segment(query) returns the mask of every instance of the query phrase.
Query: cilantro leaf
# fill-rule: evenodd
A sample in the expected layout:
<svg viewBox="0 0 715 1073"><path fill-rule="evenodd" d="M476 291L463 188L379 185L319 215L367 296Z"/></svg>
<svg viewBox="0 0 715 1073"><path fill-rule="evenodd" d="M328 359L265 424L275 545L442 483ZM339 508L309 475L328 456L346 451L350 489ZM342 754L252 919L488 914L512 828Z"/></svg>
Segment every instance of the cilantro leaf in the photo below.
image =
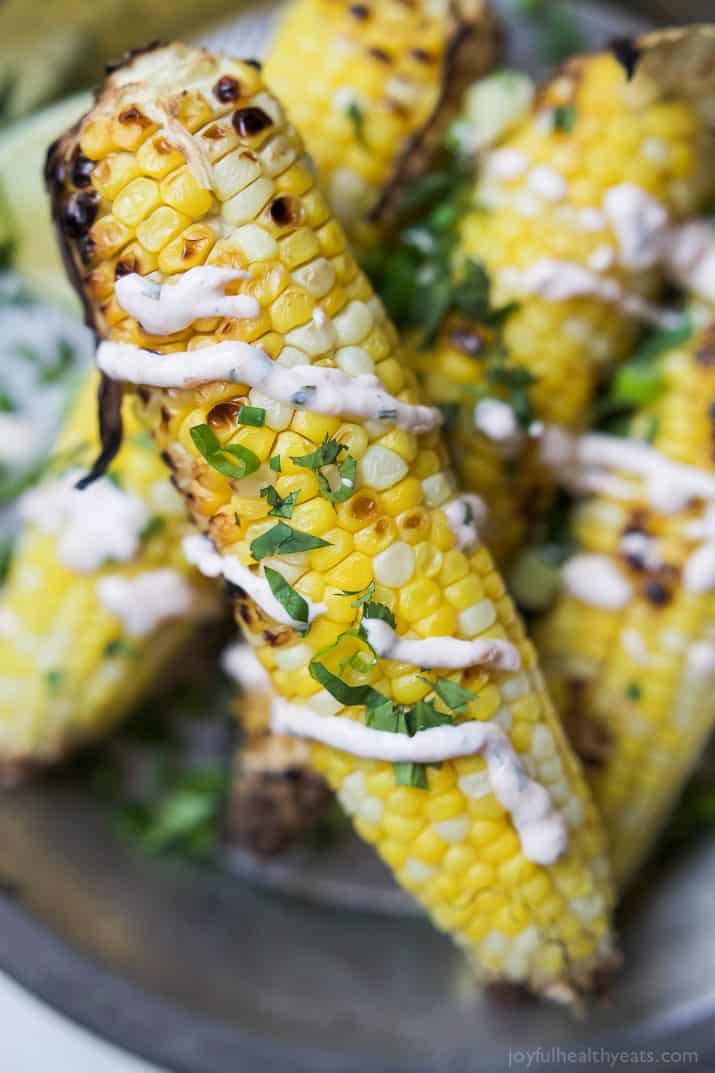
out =
<svg viewBox="0 0 715 1073"><path fill-rule="evenodd" d="M466 261L464 274L460 281L453 286L451 296L451 304L454 309L471 320L478 321L488 319L490 308L490 278L482 262L474 259L470 259Z"/></svg>
<svg viewBox="0 0 715 1073"><path fill-rule="evenodd" d="M62 686L65 676L65 672L60 669L50 669L45 674L45 680L49 693L57 693Z"/></svg>
<svg viewBox="0 0 715 1073"><path fill-rule="evenodd" d="M354 493L357 464L354 458L349 454L340 461L340 457L347 449L346 445L332 438L326 436L324 442L315 450L304 456L292 456L290 461L299 466L316 472L322 496L334 503L344 502ZM328 466L335 466L337 470L338 484L335 488L321 470Z"/></svg>
<svg viewBox="0 0 715 1073"><path fill-rule="evenodd" d="M307 601L290 585L279 571L266 566L264 572L272 593L293 620L307 625L309 620L309 609Z"/></svg>
<svg viewBox="0 0 715 1073"><path fill-rule="evenodd" d="M363 706L367 708L376 708L390 701L370 685L351 686L336 675L332 674L324 664L320 662L319 657L322 653L318 653L311 661L309 665L309 674L334 697L346 706Z"/></svg>
<svg viewBox="0 0 715 1073"><path fill-rule="evenodd" d="M438 711L432 702L421 700L414 704L407 714L408 731L411 736L422 731L452 724L453 720L449 714Z"/></svg>
<svg viewBox="0 0 715 1073"><path fill-rule="evenodd" d="M269 461L269 465L272 471L280 473L281 471L281 462L280 455L275 455L270 457Z"/></svg>
<svg viewBox="0 0 715 1073"><path fill-rule="evenodd" d="M352 100L344 110L353 127L357 141L363 147L367 146L365 135L365 118L362 110L357 101Z"/></svg>
<svg viewBox="0 0 715 1073"><path fill-rule="evenodd" d="M575 106L571 105L560 105L553 108L552 112L553 126L554 131L565 133L569 133L573 131L575 125L577 114Z"/></svg>
<svg viewBox="0 0 715 1073"><path fill-rule="evenodd" d="M375 591L375 583L373 579L364 590L344 590L339 594L344 597L353 596L358 598L351 603L351 607L358 608L371 599Z"/></svg>
<svg viewBox="0 0 715 1073"><path fill-rule="evenodd" d="M167 523L165 517L161 515L154 515L150 517L140 533L140 540L146 540L150 539L165 529Z"/></svg>
<svg viewBox="0 0 715 1073"><path fill-rule="evenodd" d="M119 637L111 640L105 645L104 652L104 656L108 658L129 657L137 655L138 651L137 647L125 638Z"/></svg>
<svg viewBox="0 0 715 1073"><path fill-rule="evenodd" d="M382 603L367 600L363 602L363 618L372 619L378 619L385 622L394 629L397 625L392 611Z"/></svg>
<svg viewBox="0 0 715 1073"><path fill-rule="evenodd" d="M422 680L429 683L440 698L452 711L464 712L470 701L476 698L476 694L457 683L445 678L438 678L433 681L423 677Z"/></svg>
<svg viewBox="0 0 715 1073"><path fill-rule="evenodd" d="M291 518L298 495L298 491L294 491L290 493L285 497L281 497L274 486L268 485L260 490L260 496L267 500L271 508L268 512L269 516L285 518Z"/></svg>
<svg viewBox="0 0 715 1073"><path fill-rule="evenodd" d="M296 530L280 521L269 530L253 540L250 546L254 559L259 560L273 554L283 554L307 551L322 547L329 546L330 542L318 537Z"/></svg>
<svg viewBox="0 0 715 1073"><path fill-rule="evenodd" d="M428 789L426 766L420 763L410 763L396 763L393 765L395 774L395 780L397 785L411 787L419 789Z"/></svg>
<svg viewBox="0 0 715 1073"><path fill-rule="evenodd" d="M230 479L240 479L256 471L260 465L260 459L255 453L245 446L238 444L231 444L223 447L218 438L208 424L201 424L190 428L190 434L193 442L199 452L211 467Z"/></svg>

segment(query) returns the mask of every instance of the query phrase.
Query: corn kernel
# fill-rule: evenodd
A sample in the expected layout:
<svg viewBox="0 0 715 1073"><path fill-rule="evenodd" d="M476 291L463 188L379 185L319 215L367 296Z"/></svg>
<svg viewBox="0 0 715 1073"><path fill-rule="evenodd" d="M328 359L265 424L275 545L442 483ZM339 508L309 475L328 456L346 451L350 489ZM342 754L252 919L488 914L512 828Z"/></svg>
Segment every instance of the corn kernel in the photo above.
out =
<svg viewBox="0 0 715 1073"><path fill-rule="evenodd" d="M213 202L213 198L210 192L199 185L191 169L187 165L174 172L162 181L160 186L161 196L166 203L171 207L193 219L197 219L207 214L211 209Z"/></svg>

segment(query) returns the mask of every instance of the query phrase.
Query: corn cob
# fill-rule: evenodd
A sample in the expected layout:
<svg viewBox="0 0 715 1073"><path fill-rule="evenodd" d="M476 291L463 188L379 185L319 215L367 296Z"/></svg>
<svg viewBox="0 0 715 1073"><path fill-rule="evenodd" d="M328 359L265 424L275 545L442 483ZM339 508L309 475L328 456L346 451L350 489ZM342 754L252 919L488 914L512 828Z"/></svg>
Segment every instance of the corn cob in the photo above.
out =
<svg viewBox="0 0 715 1073"><path fill-rule="evenodd" d="M96 373L84 383L58 446L58 458L64 458L72 470L29 492L20 508L26 515L0 606L0 772L10 782L36 766L57 761L73 747L103 735L126 713L175 655L210 606L204 581L188 568L178 546L187 526L183 504L166 479L163 465L127 405L125 409L127 436L111 475L120 487L103 478L93 505L97 510L117 509L130 515L128 532L121 532L121 517L106 549L115 561L93 562L85 560L94 537L64 513L69 487L81 473L75 467L91 460L98 442L95 407ZM134 604L156 601L145 622L135 620L141 608L119 608L125 596ZM157 601L166 600L162 615Z"/></svg>
<svg viewBox="0 0 715 1073"><path fill-rule="evenodd" d="M617 881L622 884L631 878L654 842L685 779L697 761L715 721L715 577L707 575L708 557L712 564L715 479L712 401L715 397L715 323L711 310L693 310L697 326L690 339L665 354L663 393L647 423L658 428L651 448L663 459L693 467L710 498L687 494L683 475L674 475L683 502L662 500L674 478L663 470L649 485L633 477L624 454L624 471L612 475L626 487L584 500L575 510L572 527L580 552L566 567L566 590L539 626L537 638L558 707L567 723L599 743L591 758L591 782L612 841L612 857ZM610 575L596 593L583 590L582 571ZM616 588L611 607L607 598L615 581Z"/></svg>
<svg viewBox="0 0 715 1073"><path fill-rule="evenodd" d="M538 95L530 116L482 159L473 207L462 221L456 262L481 261L490 276L494 306L519 305L506 319L498 339L490 325L475 325L457 315L448 320L435 349L416 357L429 400L462 403L450 442L464 486L481 494L489 506L491 521L484 535L498 561L506 565L523 541L531 521L548 505L551 480L538 461L538 447L506 409L496 429L473 408L485 396L511 404L517 400L508 382L508 370L536 378L528 390L531 419L577 429L585 424L596 384L607 368L628 355L640 326L632 310L577 285L585 269L601 286L605 279L636 299L655 300L662 287L662 272L647 238L658 228L700 212L711 195L714 154L712 115L713 81L707 59L715 50L715 38L708 27L650 35L631 45L632 77L612 52L581 57L570 61ZM640 203L639 220L627 220L627 199ZM496 349L507 356L504 363L489 362ZM523 400L523 383L515 384ZM518 417L528 425L529 413Z"/></svg>
<svg viewBox="0 0 715 1073"><path fill-rule="evenodd" d="M398 785L392 764L312 744L311 760L354 815L356 829L382 856L486 977L524 980L537 990L557 993L587 984L610 955L608 870L598 821L581 775L545 694L533 652L485 547L462 552L442 507L455 494L432 413L418 408L414 378L401 360L394 331L346 247L345 238L316 187L301 141L252 65L174 46L139 56L112 75L89 115L50 151L48 177L66 255L100 337L115 341L102 353L159 363L165 377L199 354L204 370L217 340L261 345L276 385L297 363L350 378L374 368L378 384L396 400L383 420L331 416L311 390L312 411L302 406L307 388L283 402L246 384L221 380L196 387L138 388L147 420L199 527L223 557L208 555L203 567L242 578L236 598L237 618L279 696L334 727L365 731L365 702L333 696L348 687L340 675L383 696L392 716L436 693L414 665L374 656L358 631L361 596L395 617L397 636L485 640L490 659L507 648L522 669L499 670L490 662L446 673L442 690L469 689L462 717L472 731L489 726L544 783L568 827L568 845L544 864L526 857L513 821L488 786L482 755L447 760L438 768L401 771L413 785ZM206 318L166 335L148 335L118 302L113 283L117 258L136 245L153 257L154 279L161 284L197 265L232 268L237 276L228 289L258 302L258 316ZM307 632L263 609L244 590L264 593L267 580L255 567L272 568L315 616ZM338 483L331 467L316 470L309 456L327 443L341 446ZM219 472L233 457L256 458L258 471L242 478ZM360 413L359 381L350 379L340 394L341 408ZM78 192L69 165L81 152L89 182ZM264 412L258 428L240 420L246 405ZM256 346L236 352L257 358ZM424 431L409 431L413 418Z"/></svg>
<svg viewBox="0 0 715 1073"><path fill-rule="evenodd" d="M289 103L289 116L300 129L335 213L356 244L366 251L393 215L404 183L428 165L430 152L458 108L464 84L489 70L498 50L496 21L484 0L450 5L442 12L421 1L409 7L399 0L374 5L338 3L327 0L297 0L290 4L266 56L263 73L276 95ZM235 706L242 721L243 737L236 763L232 834L250 849L263 854L282 850L311 824L321 801L328 803L315 774L306 769L304 748L295 740L268 732L269 705L251 693Z"/></svg>
<svg viewBox="0 0 715 1073"><path fill-rule="evenodd" d="M431 152L459 105L463 88L490 68L498 50L497 24L485 0L462 0L438 6L423 0L408 5L399 0L382 0L378 3L352 3L347 0L297 0L289 6L266 58L264 76L271 89L286 102L290 119L297 125L319 170L321 182L337 217L357 244L367 245L374 241L377 226L393 217L404 183L426 167Z"/></svg>

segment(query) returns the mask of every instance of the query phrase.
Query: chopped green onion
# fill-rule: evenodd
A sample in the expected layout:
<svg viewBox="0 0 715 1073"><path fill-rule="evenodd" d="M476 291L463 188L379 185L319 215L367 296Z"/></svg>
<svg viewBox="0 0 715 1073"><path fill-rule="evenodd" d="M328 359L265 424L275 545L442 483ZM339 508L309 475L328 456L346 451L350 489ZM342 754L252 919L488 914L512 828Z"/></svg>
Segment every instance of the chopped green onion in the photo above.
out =
<svg viewBox="0 0 715 1073"><path fill-rule="evenodd" d="M201 424L190 428L190 434L193 442L198 451L211 467L230 479L240 479L256 471L260 465L260 458L252 451L241 444L233 444L223 447L218 438L208 424Z"/></svg>
<svg viewBox="0 0 715 1073"><path fill-rule="evenodd" d="M260 496L267 500L271 508L268 512L268 516L287 518L291 518L293 513L296 501L298 496L298 492L294 491L290 493L285 497L281 497L274 486L268 485L260 490Z"/></svg>
<svg viewBox="0 0 715 1073"><path fill-rule="evenodd" d="M255 427L264 427L265 419L266 412L264 408L259 407L242 405L239 410L238 419L239 424Z"/></svg>
<svg viewBox="0 0 715 1073"><path fill-rule="evenodd" d="M307 625L309 618L309 609L307 601L294 589L278 571L266 566L264 572L272 593L281 604L292 619Z"/></svg>

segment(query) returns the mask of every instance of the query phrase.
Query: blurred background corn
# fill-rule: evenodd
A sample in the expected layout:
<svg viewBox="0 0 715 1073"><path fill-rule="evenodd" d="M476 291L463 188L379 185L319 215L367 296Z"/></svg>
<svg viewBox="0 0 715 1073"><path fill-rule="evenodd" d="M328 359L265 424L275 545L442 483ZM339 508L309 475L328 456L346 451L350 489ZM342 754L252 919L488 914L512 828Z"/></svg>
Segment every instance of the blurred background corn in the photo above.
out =
<svg viewBox="0 0 715 1073"><path fill-rule="evenodd" d="M712 198L712 173L715 156L710 108L713 99L712 58L715 40L707 28L653 34L638 43L638 61L632 79L612 52L581 57L568 62L537 96L530 115L483 157L471 208L462 220L455 263L465 272L469 261L481 262L490 277L492 305L496 308L518 303L498 331L456 313L449 319L436 346L415 356L429 401L462 404L452 426L450 445L465 488L480 493L490 509L490 522L484 536L501 565L509 562L534 521L550 502L550 477L538 463L538 448L525 432L533 420L578 429L586 423L595 388L608 368L628 355L643 324L616 304L590 294L550 300L525 288L522 275L547 260L556 261L555 290L574 264L616 282L628 293L655 300L662 289L662 272L647 256L630 256L603 201L611 189L630 183L659 203L674 222L699 213ZM475 424L475 404L485 397L505 401L513 410L514 435L492 432L486 421ZM496 349L503 361L489 362Z"/></svg>
<svg viewBox="0 0 715 1073"><path fill-rule="evenodd" d="M476 667L448 677L473 692L464 717L497 720L531 773L543 783L568 824L568 848L553 865L537 865L525 857L511 820L484 782L484 758L466 757L426 771L426 788L398 784L392 765L359 759L316 744L310 760L337 791L362 837L373 844L401 882L428 908L436 925L451 934L485 977L522 980L541 991L570 995L572 985L587 987L612 950L608 919L611 896L600 826L580 772L545 694L533 652L485 547L462 552L442 508L456 494L438 431L419 436L400 429L297 410L234 383L210 383L194 390L139 389L153 432L198 525L222 552L257 567L251 544L276 526L261 488L271 484L281 498L296 493L288 525L314 547L262 557L303 597L327 605L306 634L277 623L242 593L235 599L239 622L279 695L322 714L361 720L363 709L343 706L310 675L309 665L318 652L332 673L371 684L394 703L408 705L435 693L414 666L371 658L367 645L351 631L361 613L349 593L366 592L393 612L399 635L504 638L516 645L523 665L519 673ZM413 378L402 362L394 333L315 182L301 142L252 65L172 46L137 58L114 74L79 130L70 131L50 153L48 178L65 247L101 337L142 344L169 355L229 338L257 343L275 362L338 365L349 375L374 369L386 389L408 403L418 399ZM149 337L119 307L113 292L114 264L129 249L141 249L141 271L155 271L160 282L203 262L249 270L231 287L260 301L257 318L199 322L169 338ZM316 450L327 435L343 444L357 464L358 491L335 505L322 495L316 473L293 460ZM207 423L222 445L241 445L257 455L261 468L248 478L232 481L213 469L196 448L190 429ZM161 100L191 137L181 141L192 162L169 146L152 118ZM266 410L262 427L241 425L239 412L246 403ZM79 158L86 183L77 190L70 165ZM211 189L201 186L194 172L207 169Z"/></svg>
<svg viewBox="0 0 715 1073"><path fill-rule="evenodd" d="M498 48L497 23L485 0L458 0L440 5L421 0L407 5L402 0L356 3L345 0L297 0L289 5L265 59L264 74L267 83L286 104L289 118L297 125L319 170L321 182L334 211L354 242L366 247L375 238L376 226L393 216L404 183L426 167L430 155L459 106L465 85L484 74L496 59Z"/></svg>
<svg viewBox="0 0 715 1073"><path fill-rule="evenodd" d="M110 475L100 481L100 496L121 497L134 517L135 534L119 560L81 566L91 535L69 530L77 525L60 514L66 493L59 488L77 480L97 451L96 374L82 387L57 448L57 460L65 460L65 470L30 492L20 510L26 514L0 604L0 776L10 782L34 767L59 760L72 748L103 735L126 713L165 669L212 606L205 581L189 569L180 551L180 540L187 527L184 505L166 478L165 469L132 413L130 404L125 405L126 438ZM127 586L133 603L158 599L156 584L173 604L175 611L138 624L139 632L109 608L102 597L102 583L111 578L114 586Z"/></svg>
<svg viewBox="0 0 715 1073"><path fill-rule="evenodd" d="M693 562L713 548L713 504L696 499L676 513L660 513L647 498L642 483L617 470L614 476L628 479L632 493L626 500L602 494L585 499L574 510L571 528L580 553L598 556L597 567L602 570L604 558L629 587L630 597L620 608L597 606L566 590L540 624L536 636L554 699L575 741L585 742L590 780L610 836L615 875L621 885L632 877L652 846L677 796L703 749L715 719L715 592L713 584L693 585ZM663 385L661 398L632 424L634 437L656 427L652 446L665 457L714 475L715 322L711 309L691 311L696 327L688 341L678 345L662 357Z"/></svg>

